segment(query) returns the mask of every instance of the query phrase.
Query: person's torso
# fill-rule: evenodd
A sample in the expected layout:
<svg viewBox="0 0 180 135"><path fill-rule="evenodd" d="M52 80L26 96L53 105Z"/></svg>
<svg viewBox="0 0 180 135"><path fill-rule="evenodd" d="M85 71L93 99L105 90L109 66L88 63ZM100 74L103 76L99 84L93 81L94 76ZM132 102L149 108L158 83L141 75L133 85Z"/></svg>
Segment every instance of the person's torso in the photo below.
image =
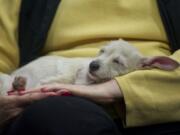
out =
<svg viewBox="0 0 180 135"><path fill-rule="evenodd" d="M53 22L49 32L44 52L53 52L53 54L71 57L82 56L92 56L96 55L99 46L105 45L108 41L117 39L122 38L131 42L146 55L161 55L170 53L169 48L167 44L167 39L159 13L157 6L156 0L148 0L144 1L140 0L113 0L109 1L99 0L85 0L87 1L79 0L62 0L60 6L59 6ZM162 48L164 49L162 52Z"/></svg>

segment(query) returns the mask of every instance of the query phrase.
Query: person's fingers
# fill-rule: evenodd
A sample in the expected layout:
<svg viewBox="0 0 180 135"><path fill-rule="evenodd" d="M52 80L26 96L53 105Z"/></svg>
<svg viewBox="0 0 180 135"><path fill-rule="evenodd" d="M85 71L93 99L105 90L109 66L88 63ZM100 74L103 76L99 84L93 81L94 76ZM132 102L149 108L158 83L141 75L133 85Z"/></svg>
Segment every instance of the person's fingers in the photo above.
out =
<svg viewBox="0 0 180 135"><path fill-rule="evenodd" d="M47 86L43 88L42 87L41 92L57 92L62 90L63 89L53 86Z"/></svg>
<svg viewBox="0 0 180 135"><path fill-rule="evenodd" d="M8 91L7 94L10 95L18 95L18 91Z"/></svg>
<svg viewBox="0 0 180 135"><path fill-rule="evenodd" d="M25 91L20 92L17 94L21 96L24 95L36 93L49 93L47 94L54 96L52 95L56 95L54 94L60 89L52 89L54 90L50 89L46 89L42 88L42 89L35 90ZM15 95L17 95L16 93ZM12 93L12 95L13 95L13 94Z"/></svg>
<svg viewBox="0 0 180 135"><path fill-rule="evenodd" d="M17 102L19 106L22 106L27 105L39 100L46 98L50 96L57 96L57 94L53 92L44 93L38 92L40 93L31 93L20 96L17 98Z"/></svg>
<svg viewBox="0 0 180 135"><path fill-rule="evenodd" d="M56 93L57 95L64 96L71 96L72 94L69 90L65 89L60 89L62 90L58 90Z"/></svg>
<svg viewBox="0 0 180 135"><path fill-rule="evenodd" d="M20 94L22 95L32 93L46 92L55 91L53 92L58 91L56 89L52 90L53 89L49 90L45 87L53 87L58 88L58 84L52 84L50 85L45 85L39 86L35 88L26 90L27 91L21 91Z"/></svg>
<svg viewBox="0 0 180 135"><path fill-rule="evenodd" d="M74 89L73 85L61 84L57 84L56 83L49 85L45 85L35 88L31 89L33 90L24 91L20 92L19 96L20 95L24 95L39 93L53 94L56 95L72 95L72 92L70 92Z"/></svg>
<svg viewBox="0 0 180 135"><path fill-rule="evenodd" d="M23 95L33 93L40 93L41 92L41 88L33 88L35 89L23 91L19 92L20 95Z"/></svg>

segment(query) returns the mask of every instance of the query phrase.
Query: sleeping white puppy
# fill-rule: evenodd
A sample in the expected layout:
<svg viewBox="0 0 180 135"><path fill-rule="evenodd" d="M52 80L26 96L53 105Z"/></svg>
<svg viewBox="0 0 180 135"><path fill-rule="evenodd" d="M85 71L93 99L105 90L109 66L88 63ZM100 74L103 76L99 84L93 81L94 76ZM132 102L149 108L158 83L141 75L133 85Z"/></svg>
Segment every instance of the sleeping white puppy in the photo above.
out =
<svg viewBox="0 0 180 135"><path fill-rule="evenodd" d="M28 64L13 72L11 75L3 74L0 75L0 90L1 94L5 95L10 88L11 90L13 80L17 76L22 76L27 78L26 89L36 87L43 84L54 83L62 83L81 84L90 85L88 84L99 83L111 79L117 76L123 75L133 71L141 69L158 68L164 70L173 70L177 68L180 64L174 60L164 56L146 57L142 56L139 51L127 42L123 40L115 40L117 41L112 41L101 49L100 50L98 56L93 58L67 58L59 56L45 56L38 59Z"/></svg>

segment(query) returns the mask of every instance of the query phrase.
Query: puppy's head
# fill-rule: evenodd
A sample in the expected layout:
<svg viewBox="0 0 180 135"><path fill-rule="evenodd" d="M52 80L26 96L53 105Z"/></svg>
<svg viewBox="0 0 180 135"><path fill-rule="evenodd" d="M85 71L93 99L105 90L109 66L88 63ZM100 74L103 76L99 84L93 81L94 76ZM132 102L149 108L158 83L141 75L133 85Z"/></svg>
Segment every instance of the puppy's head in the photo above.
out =
<svg viewBox="0 0 180 135"><path fill-rule="evenodd" d="M165 70L172 70L178 67L179 67L179 63L167 57L161 56L152 57L148 58L142 56L139 51L127 42L123 40L115 40L117 41L112 41L107 45L101 49L98 55L89 65L89 70L88 77L97 82L99 82L103 80L108 80L117 76L123 75L136 70L139 69L152 68L154 67Z"/></svg>

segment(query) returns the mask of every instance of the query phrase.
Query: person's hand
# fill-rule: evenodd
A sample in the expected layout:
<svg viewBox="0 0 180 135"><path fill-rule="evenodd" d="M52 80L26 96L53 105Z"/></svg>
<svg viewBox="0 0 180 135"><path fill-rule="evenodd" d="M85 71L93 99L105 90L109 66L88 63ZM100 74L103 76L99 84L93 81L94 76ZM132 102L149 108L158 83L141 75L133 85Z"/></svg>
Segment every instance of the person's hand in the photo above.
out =
<svg viewBox="0 0 180 135"><path fill-rule="evenodd" d="M111 103L116 101L117 100L122 99L122 94L119 86L115 80L111 80L109 81L104 83L91 85L80 85L62 84L58 84L58 83L46 85L36 88L30 91L24 92L24 94L30 93L47 92L54 92L59 95L63 95L65 93L69 93L75 96L78 96L87 98L94 101L98 103Z"/></svg>
<svg viewBox="0 0 180 135"><path fill-rule="evenodd" d="M25 108L25 107L34 102L38 100L40 100L49 96L55 95L57 95L53 93L55 92L50 92L46 93L31 93L24 95L20 96L16 95L6 96L0 96L0 126L2 126L11 119L15 117L21 113Z"/></svg>

